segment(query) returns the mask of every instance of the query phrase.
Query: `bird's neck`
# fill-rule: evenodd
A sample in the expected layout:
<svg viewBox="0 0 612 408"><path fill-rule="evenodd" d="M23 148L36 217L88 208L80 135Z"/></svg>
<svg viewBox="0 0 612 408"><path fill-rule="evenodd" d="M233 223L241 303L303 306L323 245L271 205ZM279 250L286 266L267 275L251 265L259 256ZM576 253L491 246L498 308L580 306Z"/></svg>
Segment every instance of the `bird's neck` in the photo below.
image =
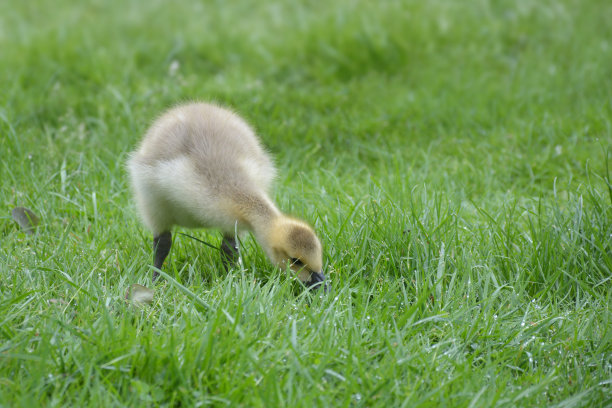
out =
<svg viewBox="0 0 612 408"><path fill-rule="evenodd" d="M273 223L282 214L271 200L265 194L257 193L242 193L234 197L236 201L236 207L239 219L245 224L254 232L256 236L263 236L267 235Z"/></svg>

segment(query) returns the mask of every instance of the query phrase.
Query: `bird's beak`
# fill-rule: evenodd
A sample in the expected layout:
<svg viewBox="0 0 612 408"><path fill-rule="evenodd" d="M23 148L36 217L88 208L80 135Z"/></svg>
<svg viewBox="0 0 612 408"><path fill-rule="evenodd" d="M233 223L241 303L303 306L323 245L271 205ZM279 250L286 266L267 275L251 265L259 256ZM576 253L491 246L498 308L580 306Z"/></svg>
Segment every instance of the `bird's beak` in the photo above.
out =
<svg viewBox="0 0 612 408"><path fill-rule="evenodd" d="M305 285L310 289L317 290L323 287L323 290L326 294L329 290L329 286L325 281L325 276L321 273L317 272L313 272L312 271L311 276L309 281L305 282Z"/></svg>

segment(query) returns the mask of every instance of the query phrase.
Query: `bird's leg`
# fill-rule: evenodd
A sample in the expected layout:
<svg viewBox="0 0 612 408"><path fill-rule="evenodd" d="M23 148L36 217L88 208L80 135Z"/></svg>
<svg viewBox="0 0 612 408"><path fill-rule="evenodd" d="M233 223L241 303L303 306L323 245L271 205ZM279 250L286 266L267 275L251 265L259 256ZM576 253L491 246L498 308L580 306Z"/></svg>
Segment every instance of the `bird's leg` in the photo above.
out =
<svg viewBox="0 0 612 408"><path fill-rule="evenodd" d="M171 232L167 231L161 233L154 237L153 243L154 255L154 267L161 270L163 263L169 252L172 244L172 237ZM155 282L159 275L159 273L154 269L152 281Z"/></svg>
<svg viewBox="0 0 612 408"><path fill-rule="evenodd" d="M231 266L237 262L238 258L238 248L236 240L233 236L228 236L224 235L221 246L223 264L227 272Z"/></svg>

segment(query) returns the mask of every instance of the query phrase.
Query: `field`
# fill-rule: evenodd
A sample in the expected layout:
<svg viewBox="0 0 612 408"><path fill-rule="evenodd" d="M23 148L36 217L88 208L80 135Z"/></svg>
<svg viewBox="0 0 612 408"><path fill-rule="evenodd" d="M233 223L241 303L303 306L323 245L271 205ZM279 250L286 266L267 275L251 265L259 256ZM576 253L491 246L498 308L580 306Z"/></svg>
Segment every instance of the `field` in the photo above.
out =
<svg viewBox="0 0 612 408"><path fill-rule="evenodd" d="M310 1L100 1L0 1L0 407L58 406L433 407L612 407L612 402L612 101L612 3L606 0ZM311 222L323 242L330 293L305 293L286 271L274 270L251 235L242 237L240 266L225 273L219 252L178 233L152 305L137 306L123 298L133 282L151 287L152 237L141 223L131 196L124 163L147 127L162 110L188 100L212 100L230 107L252 123L280 168L274 198L282 210ZM27 234L10 216L16 206L29 207L41 220L34 234ZM216 246L222 241L219 232L176 229Z"/></svg>

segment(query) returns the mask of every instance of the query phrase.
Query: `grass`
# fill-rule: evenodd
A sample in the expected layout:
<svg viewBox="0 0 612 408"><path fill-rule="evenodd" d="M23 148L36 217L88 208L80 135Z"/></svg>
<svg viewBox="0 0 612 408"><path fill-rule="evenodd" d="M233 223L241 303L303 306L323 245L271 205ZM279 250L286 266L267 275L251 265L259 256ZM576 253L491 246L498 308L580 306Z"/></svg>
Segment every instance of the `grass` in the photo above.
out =
<svg viewBox="0 0 612 408"><path fill-rule="evenodd" d="M420 1L256 2L68 1L0 3L0 153L2 157L0 195L0 406L328 406L469 407L508 406L603 407L612 405L612 191L609 167L612 163L612 43L612 6L606 1ZM286 274L273 270L250 235L242 243L242 267L225 274L218 252L178 234L153 306L137 307L122 300L131 283L150 285L151 237L139 222L130 194L123 162L151 121L162 110L180 101L212 99L234 108L252 123L276 159L280 171L275 198L282 209L310 221L321 235L332 291L326 296L304 294ZM26 235L10 218L14 206L30 207L43 220L35 235ZM196 231L196 237L218 245L220 237L212 231Z"/></svg>

